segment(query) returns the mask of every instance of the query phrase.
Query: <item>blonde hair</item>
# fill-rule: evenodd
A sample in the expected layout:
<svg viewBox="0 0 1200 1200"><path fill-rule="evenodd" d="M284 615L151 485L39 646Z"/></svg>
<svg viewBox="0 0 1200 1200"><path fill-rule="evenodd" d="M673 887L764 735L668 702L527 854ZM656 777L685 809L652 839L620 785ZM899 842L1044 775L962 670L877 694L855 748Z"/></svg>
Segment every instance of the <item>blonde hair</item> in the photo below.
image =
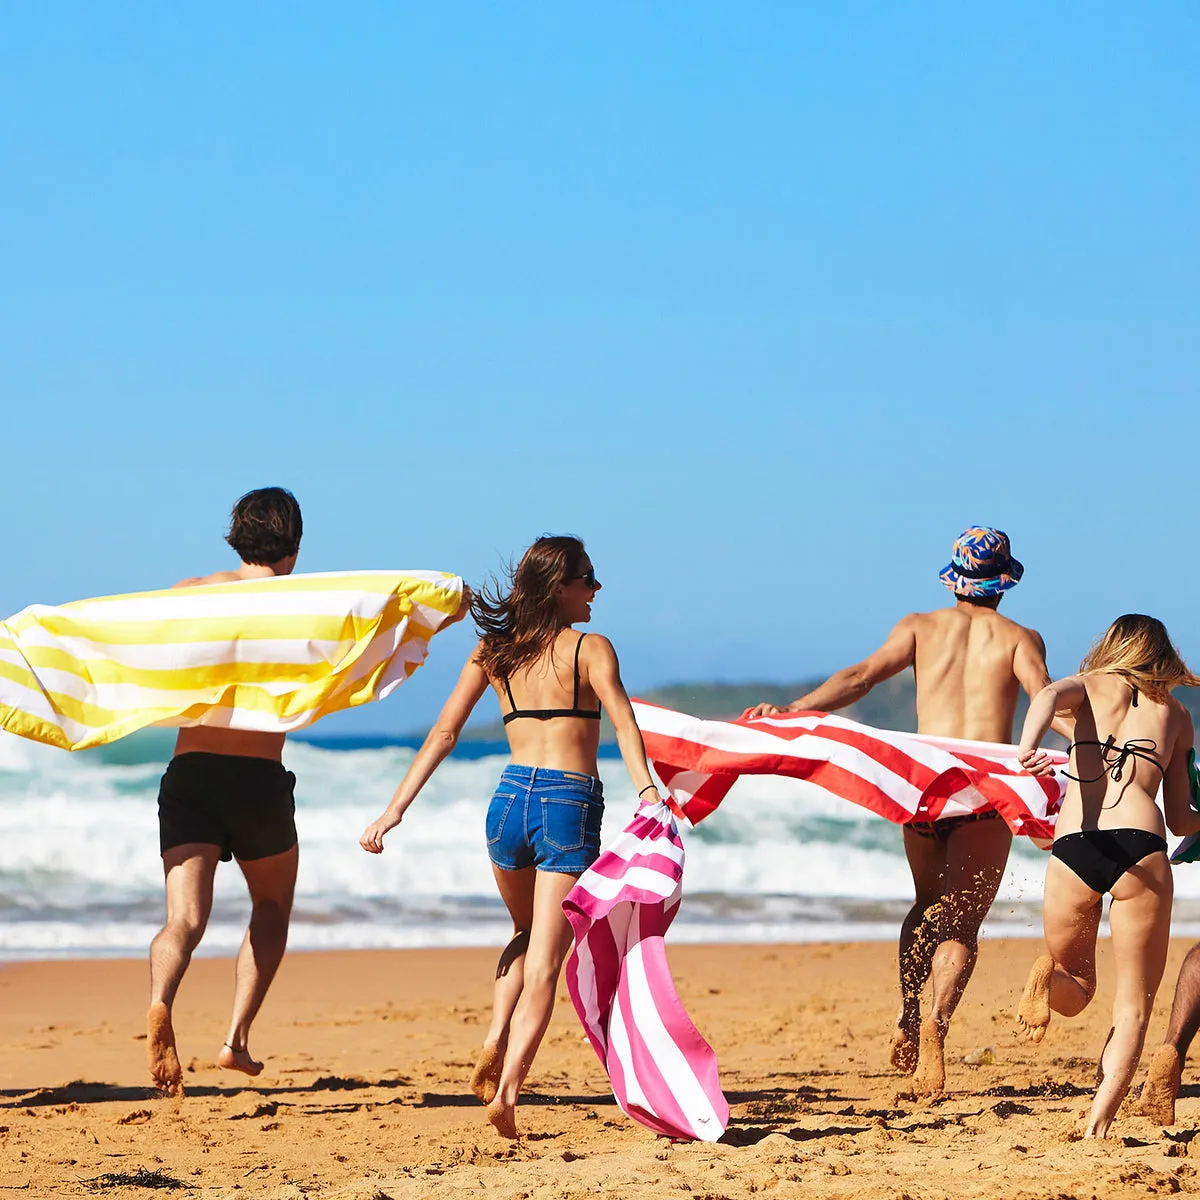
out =
<svg viewBox="0 0 1200 1200"><path fill-rule="evenodd" d="M1163 623L1155 618L1141 614L1127 614L1118 618L1092 646L1081 664L1080 673L1106 673L1122 676L1138 686L1150 699L1164 702L1171 690L1177 686L1200 687L1200 678L1192 673L1173 644Z"/></svg>

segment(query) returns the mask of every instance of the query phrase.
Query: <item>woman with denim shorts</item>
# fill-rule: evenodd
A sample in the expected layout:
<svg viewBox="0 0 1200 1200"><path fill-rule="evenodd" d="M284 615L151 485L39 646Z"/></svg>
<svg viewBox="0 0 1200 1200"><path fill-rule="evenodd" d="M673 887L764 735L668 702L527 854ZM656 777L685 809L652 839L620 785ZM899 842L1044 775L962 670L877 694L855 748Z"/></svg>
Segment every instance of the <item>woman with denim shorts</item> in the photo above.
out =
<svg viewBox="0 0 1200 1200"><path fill-rule="evenodd" d="M470 713L490 685L499 699L512 755L489 806L486 822L487 848L500 894L513 920L514 936L500 956L494 987L493 1016L470 1086L487 1107L488 1120L506 1137L517 1137L515 1111L518 1095L550 1020L560 971L572 942L571 929L561 907L566 895L599 854L603 791L597 768L601 708L607 709L632 783L646 801L659 800L612 645L601 635L580 633L571 627L591 620L591 603L601 588L582 542L572 537L542 537L527 550L510 576L507 592L494 583L472 599L472 612L481 636L443 710L382 815L360 837L364 850L381 853L385 833L396 825L440 762L450 754Z"/></svg>

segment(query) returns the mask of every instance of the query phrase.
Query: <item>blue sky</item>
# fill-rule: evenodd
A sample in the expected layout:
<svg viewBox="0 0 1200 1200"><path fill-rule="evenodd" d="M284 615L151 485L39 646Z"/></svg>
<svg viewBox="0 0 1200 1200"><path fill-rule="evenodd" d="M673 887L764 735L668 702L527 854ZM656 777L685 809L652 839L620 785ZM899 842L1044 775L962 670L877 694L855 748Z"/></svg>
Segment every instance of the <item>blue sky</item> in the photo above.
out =
<svg viewBox="0 0 1200 1200"><path fill-rule="evenodd" d="M8 5L0 16L0 401L5 439L0 609L149 587L230 564L221 538L230 503L247 488L280 482L297 492L306 516L303 568L432 567L479 577L546 530L584 535L604 585L592 626L614 638L628 684L807 677L863 656L903 612L946 602L935 575L964 524L1003 526L1028 572L1004 609L1045 633L1053 670L1068 671L1111 618L1130 609L1158 614L1200 664L1200 618L1192 560L1200 305L1200 10L1188 3L818 4L93 4ZM436 643L430 665L389 702L328 725L330 730L408 731L431 719L471 642L461 628Z"/></svg>

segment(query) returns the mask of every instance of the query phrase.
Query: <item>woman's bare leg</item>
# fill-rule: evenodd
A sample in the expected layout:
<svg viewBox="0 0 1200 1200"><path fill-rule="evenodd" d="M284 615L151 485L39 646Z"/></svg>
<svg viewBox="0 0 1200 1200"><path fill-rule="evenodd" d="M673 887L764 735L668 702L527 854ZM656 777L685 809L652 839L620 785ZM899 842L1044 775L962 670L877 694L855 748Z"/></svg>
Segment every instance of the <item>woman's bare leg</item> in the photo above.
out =
<svg viewBox="0 0 1200 1200"><path fill-rule="evenodd" d="M1173 882L1166 854L1156 852L1129 870L1115 885L1109 914L1116 973L1112 1028L1100 1058L1097 1089L1086 1132L1087 1137L1105 1137L1131 1082L1139 1060L1155 995L1164 971L1168 949Z"/></svg>
<svg viewBox="0 0 1200 1200"><path fill-rule="evenodd" d="M508 1041L510 1021L523 987L525 958L532 924L536 869L505 870L493 865L493 872L502 898L513 922L513 937L501 953L496 971L491 1022L471 1079L472 1092L485 1104L490 1104L496 1093Z"/></svg>
<svg viewBox="0 0 1200 1200"><path fill-rule="evenodd" d="M1078 1015L1090 1002L1096 987L1095 948L1101 912L1101 896L1089 888L1060 860L1051 858L1047 866L1043 905L1043 913L1046 953L1033 964L1017 1013L1017 1025L1032 1042L1041 1042L1049 1025L1051 1010L1067 1017Z"/></svg>
<svg viewBox="0 0 1200 1200"><path fill-rule="evenodd" d="M509 1039L496 1095L487 1108L488 1119L504 1137L516 1138L515 1109L520 1089L531 1066L552 1015L560 971L572 944L572 931L561 904L578 879L578 875L543 871L536 873L532 926L525 958L523 986L509 1025Z"/></svg>

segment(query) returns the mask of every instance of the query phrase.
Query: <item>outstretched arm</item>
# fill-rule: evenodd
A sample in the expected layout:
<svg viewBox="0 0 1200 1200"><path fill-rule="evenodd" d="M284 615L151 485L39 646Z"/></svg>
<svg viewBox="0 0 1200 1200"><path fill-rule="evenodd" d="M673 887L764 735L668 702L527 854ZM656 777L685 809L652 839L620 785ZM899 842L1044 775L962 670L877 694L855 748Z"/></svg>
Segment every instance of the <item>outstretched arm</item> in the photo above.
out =
<svg viewBox="0 0 1200 1200"><path fill-rule="evenodd" d="M462 670L459 680L385 810L361 835L360 843L364 850L374 853L383 852L383 835L399 824L408 807L442 761L450 754L467 719L487 687L487 679L473 652Z"/></svg>
<svg viewBox="0 0 1200 1200"><path fill-rule="evenodd" d="M614 726L621 755L631 780L640 795L654 786L656 797L661 799L653 782L647 762L643 740L626 691L620 677L618 659L609 639L597 634L588 636L584 644L584 661L588 674L588 681L607 712Z"/></svg>
<svg viewBox="0 0 1200 1200"><path fill-rule="evenodd" d="M761 704L748 709L741 715L744 719L781 712L814 710L829 712L848 706L865 696L875 685L897 674L915 662L915 621L911 614L896 625L883 645L863 661L838 672L817 688L782 708L769 704Z"/></svg>
<svg viewBox="0 0 1200 1200"><path fill-rule="evenodd" d="M1032 701L1052 681L1045 662L1045 643L1036 630L1027 630L1028 635L1018 642L1014 657L1014 672L1020 684ZM1074 740L1074 717L1065 711L1053 715L1050 727L1070 742Z"/></svg>
<svg viewBox="0 0 1200 1200"><path fill-rule="evenodd" d="M1024 768L1035 776L1048 776L1054 773L1055 765L1039 746L1058 714L1073 716L1086 699L1086 690L1080 676L1070 676L1046 685L1032 699L1024 724L1018 750L1018 758Z"/></svg>
<svg viewBox="0 0 1200 1200"><path fill-rule="evenodd" d="M1164 776L1163 789L1163 805L1166 824L1171 833L1176 836L1186 836L1200 831L1200 814L1192 807L1193 801L1189 763L1190 752L1194 745L1194 731L1191 719L1186 713L1178 714L1179 729Z"/></svg>

